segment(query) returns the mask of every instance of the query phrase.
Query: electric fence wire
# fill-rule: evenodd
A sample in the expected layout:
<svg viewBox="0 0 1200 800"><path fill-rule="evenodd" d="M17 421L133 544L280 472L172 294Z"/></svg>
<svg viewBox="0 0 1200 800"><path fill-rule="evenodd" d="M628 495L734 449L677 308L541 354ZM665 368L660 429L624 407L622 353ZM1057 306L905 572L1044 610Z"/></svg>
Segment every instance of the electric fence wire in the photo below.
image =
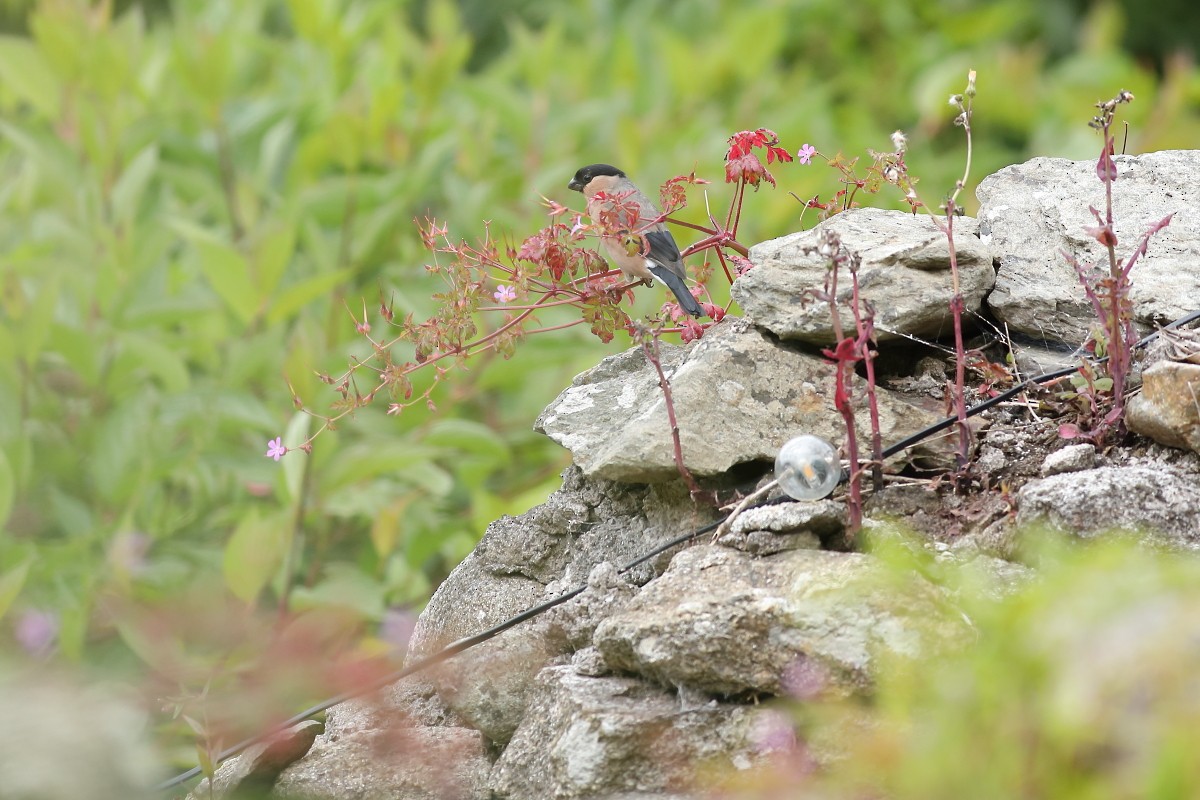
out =
<svg viewBox="0 0 1200 800"><path fill-rule="evenodd" d="M438 651L415 661L396 671L349 691L327 699L302 711L262 732L219 752L213 762L218 763L238 754L250 747L339 704L371 693L388 685L448 660L454 656L493 638L501 633L567 602L583 593L588 585L583 584L512 617L482 632L455 641ZM1079 368L1072 366L1035 376L966 410L966 417L975 416L1036 386L1052 382L1077 372ZM666 552L717 529L724 520L719 520L687 533L674 537L621 567L617 574L624 574ZM957 424L957 417L951 415L882 450L884 459L893 456L931 436ZM1158 337L1162 331L1178 328L1200 319L1199 310L1178 319L1138 341L1133 347L1141 349ZM158 785L155 790L164 791L177 786L201 774L203 768L196 766ZM747 508L757 508L792 501L784 496L763 501ZM1100 364L1108 359L1102 357L1093 363Z"/></svg>

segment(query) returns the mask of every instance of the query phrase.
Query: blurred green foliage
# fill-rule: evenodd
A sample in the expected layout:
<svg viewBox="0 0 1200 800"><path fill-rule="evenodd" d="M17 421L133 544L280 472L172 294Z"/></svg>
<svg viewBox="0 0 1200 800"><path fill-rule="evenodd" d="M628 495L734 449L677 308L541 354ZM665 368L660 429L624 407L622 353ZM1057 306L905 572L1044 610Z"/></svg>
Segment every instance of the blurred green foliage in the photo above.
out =
<svg viewBox="0 0 1200 800"><path fill-rule="evenodd" d="M30 646L35 610L60 659L105 668L144 664L163 674L130 610L206 603L214 615L277 609L338 613L339 626L375 628L389 608L419 606L437 580L471 549L489 519L527 509L554 488L566 455L529 430L536 413L579 371L612 351L577 330L529 339L511 361L483 360L451 375L435 411L367 412L318 439L313 456L293 453L277 464L263 456L268 438L303 441L309 420L292 412L292 393L313 408L336 398L316 377L369 354L349 314L394 297L397 312L427 315L437 288L410 220L428 214L447 221L457 236L500 235L517 242L544 224L539 195L572 204L564 185L581 163L617 162L647 187L694 168L710 180L714 209L725 203L721 158L731 132L770 126L792 150L809 141L828 154L887 148L892 129L910 132L909 165L931 200L953 185L966 149L945 102L978 69L975 178L1033 155L1095 156L1090 104L1124 87L1136 93L1129 151L1191 146L1200 138L1200 79L1185 59L1138 63L1119 48L1125 18L1119 6L1101 2L1080 13L1065 4L1012 0L936 4L871 0L853 8L826 0L487 2L483 0L180 0L164 3L5 0L0 54L0 559L0 636ZM834 193L834 172L791 164L775 173L780 186L750 198L742 228L745 243L784 234L798 224L800 198ZM234 647L204 647L181 636L178 647L206 664L173 675L174 691L193 695L246 654ZM374 654L387 644L369 637L350 640ZM660 298L644 291L638 308L656 308ZM698 196L684 216L704 219Z"/></svg>
<svg viewBox="0 0 1200 800"><path fill-rule="evenodd" d="M1082 800L1086 798L1191 798L1200 794L1200 764L1192 755L1200 710L1197 605L1200 601L1200 563L1191 555L1153 551L1129 539L1069 545L1045 530L1030 530L1026 556L1037 562L1039 573L1015 582L978 563L938 562L919 546L887 545L885 555L902 576L917 571L949 590L955 601L946 608L947 620L968 623L972 634L957 646L910 661L888 663L870 703L799 706L801 730L826 744L836 741L842 756L795 797L992 798L1030 797Z"/></svg>

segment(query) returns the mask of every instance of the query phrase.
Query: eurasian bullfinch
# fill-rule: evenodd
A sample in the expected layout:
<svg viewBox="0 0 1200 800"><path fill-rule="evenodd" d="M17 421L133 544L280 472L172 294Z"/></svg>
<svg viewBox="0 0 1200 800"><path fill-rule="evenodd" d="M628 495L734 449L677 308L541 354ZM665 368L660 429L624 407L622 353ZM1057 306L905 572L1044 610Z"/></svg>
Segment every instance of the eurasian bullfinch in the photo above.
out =
<svg viewBox="0 0 1200 800"><path fill-rule="evenodd" d="M685 284L686 273L677 244L664 223L658 219L661 215L654 203L632 183L621 169L605 164L593 164L579 169L567 188L583 193L587 200L588 213L594 224L606 228L601 237L605 249L615 264L626 276L642 280L650 287L657 277L670 288L683 310L695 317L702 316L702 309Z"/></svg>

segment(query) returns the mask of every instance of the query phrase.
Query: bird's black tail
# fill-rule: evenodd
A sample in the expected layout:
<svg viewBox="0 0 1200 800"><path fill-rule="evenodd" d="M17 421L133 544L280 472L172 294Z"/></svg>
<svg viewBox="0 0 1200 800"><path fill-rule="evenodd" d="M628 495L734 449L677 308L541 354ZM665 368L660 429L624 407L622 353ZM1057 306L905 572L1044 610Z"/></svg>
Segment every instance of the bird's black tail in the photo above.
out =
<svg viewBox="0 0 1200 800"><path fill-rule="evenodd" d="M694 317L699 317L703 315L702 309L681 278L674 273L664 267L655 265L649 267L651 273L670 288L683 310Z"/></svg>

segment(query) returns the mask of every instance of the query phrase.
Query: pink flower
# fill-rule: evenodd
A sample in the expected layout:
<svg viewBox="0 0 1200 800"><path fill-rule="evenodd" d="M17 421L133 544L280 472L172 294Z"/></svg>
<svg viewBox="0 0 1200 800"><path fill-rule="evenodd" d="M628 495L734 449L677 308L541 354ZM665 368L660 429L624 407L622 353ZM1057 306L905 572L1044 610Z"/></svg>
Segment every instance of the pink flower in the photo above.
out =
<svg viewBox="0 0 1200 800"><path fill-rule="evenodd" d="M284 455L288 452L288 449L282 445L281 437L277 437L269 442L266 457L272 458L277 462Z"/></svg>
<svg viewBox="0 0 1200 800"><path fill-rule="evenodd" d="M497 303L507 303L516 299L516 291L514 287L505 285L500 285L497 291L492 295Z"/></svg>
<svg viewBox="0 0 1200 800"><path fill-rule="evenodd" d="M49 654L58 637L60 625L58 617L54 613L35 610L26 610L15 621L15 638L19 645L30 655L36 657L43 657Z"/></svg>
<svg viewBox="0 0 1200 800"><path fill-rule="evenodd" d="M817 152L815 147L810 144L806 143L800 149L797 154L798 162L805 165L809 164L812 156Z"/></svg>

